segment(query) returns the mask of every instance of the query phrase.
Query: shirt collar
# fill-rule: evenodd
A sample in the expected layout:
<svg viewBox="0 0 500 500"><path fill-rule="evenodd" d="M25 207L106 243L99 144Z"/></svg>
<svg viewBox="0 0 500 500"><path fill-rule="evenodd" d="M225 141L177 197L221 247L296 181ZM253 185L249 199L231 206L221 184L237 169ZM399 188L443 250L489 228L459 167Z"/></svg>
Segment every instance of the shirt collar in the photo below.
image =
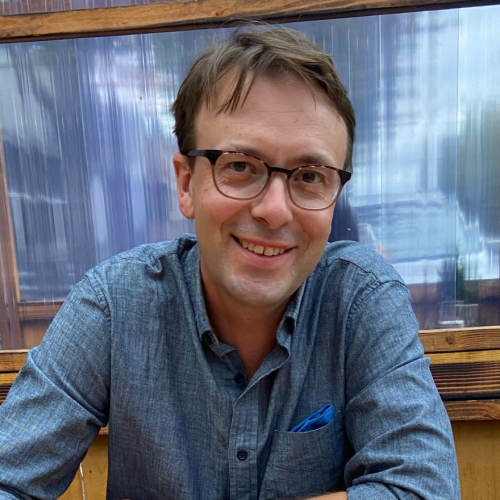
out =
<svg viewBox="0 0 500 500"><path fill-rule="evenodd" d="M194 315L200 341L202 341L204 334L212 332L212 330L207 313L201 279L199 246L196 243L189 251L184 263L184 275L193 307Z"/></svg>

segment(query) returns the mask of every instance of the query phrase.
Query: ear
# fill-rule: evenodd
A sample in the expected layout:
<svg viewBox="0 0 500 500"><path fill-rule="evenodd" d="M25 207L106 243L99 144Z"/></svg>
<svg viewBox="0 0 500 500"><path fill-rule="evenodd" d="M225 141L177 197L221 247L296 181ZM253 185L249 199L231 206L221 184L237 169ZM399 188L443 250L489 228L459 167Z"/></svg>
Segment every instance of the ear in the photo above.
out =
<svg viewBox="0 0 500 500"><path fill-rule="evenodd" d="M194 217L194 211L193 198L191 189L192 189L193 174L189 165L186 157L179 152L178 152L173 155L173 162L176 176L178 200L180 210L185 217L192 220Z"/></svg>

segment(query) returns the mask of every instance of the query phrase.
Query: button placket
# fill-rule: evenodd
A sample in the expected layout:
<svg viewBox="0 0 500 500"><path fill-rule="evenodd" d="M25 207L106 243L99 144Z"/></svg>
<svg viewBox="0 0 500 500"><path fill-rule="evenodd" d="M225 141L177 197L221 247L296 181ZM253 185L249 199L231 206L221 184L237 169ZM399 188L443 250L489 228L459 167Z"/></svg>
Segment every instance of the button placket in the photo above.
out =
<svg viewBox="0 0 500 500"><path fill-rule="evenodd" d="M255 500L257 496L258 478L256 454L258 425L258 390L255 385L251 390L243 393L233 406L233 413L229 437L228 459L229 463L229 488L231 500Z"/></svg>

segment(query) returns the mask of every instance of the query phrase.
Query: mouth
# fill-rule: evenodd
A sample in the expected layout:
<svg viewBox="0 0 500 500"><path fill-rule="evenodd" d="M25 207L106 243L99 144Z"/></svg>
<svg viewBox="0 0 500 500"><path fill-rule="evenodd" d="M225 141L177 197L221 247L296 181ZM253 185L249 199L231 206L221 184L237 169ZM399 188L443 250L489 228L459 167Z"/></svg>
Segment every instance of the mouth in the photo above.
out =
<svg viewBox="0 0 500 500"><path fill-rule="evenodd" d="M235 237L234 239L238 242L238 244L247 250L256 254L265 256L270 257L281 255L289 250L285 248L279 247L266 246L249 242L245 240L241 239Z"/></svg>

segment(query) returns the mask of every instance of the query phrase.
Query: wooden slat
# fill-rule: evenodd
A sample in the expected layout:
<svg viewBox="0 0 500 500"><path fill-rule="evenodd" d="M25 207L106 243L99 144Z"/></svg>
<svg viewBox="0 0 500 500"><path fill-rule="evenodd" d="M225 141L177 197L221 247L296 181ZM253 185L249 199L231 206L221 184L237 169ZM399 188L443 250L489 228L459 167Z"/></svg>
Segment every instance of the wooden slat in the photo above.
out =
<svg viewBox="0 0 500 500"><path fill-rule="evenodd" d="M479 351L430 354L431 364L430 369L442 399L447 400L483 398L500 399L500 350L493 351Z"/></svg>
<svg viewBox="0 0 500 500"><path fill-rule="evenodd" d="M456 329L424 330L419 332L419 337L424 347L425 353L430 353L460 351L466 351L500 349L500 326L493 327L483 327Z"/></svg>
<svg viewBox="0 0 500 500"><path fill-rule="evenodd" d="M24 364L27 354L28 350L14 350L12 351L0 351L0 373L7 372L16 372L20 370Z"/></svg>
<svg viewBox="0 0 500 500"><path fill-rule="evenodd" d="M431 360L431 365L448 365L471 364L478 364L484 362L495 362L500 363L500 350L483 350L479 351L470 351L446 353L431 353L427 355Z"/></svg>
<svg viewBox="0 0 500 500"><path fill-rule="evenodd" d="M7 373L0 373L0 386L6 386L10 384L11 385L14 381L17 376L17 372L9 372Z"/></svg>
<svg viewBox="0 0 500 500"><path fill-rule="evenodd" d="M8 281L5 275L3 268L1 250L0 248L0 349L1 347L2 332L5 336L10 330L10 325L8 311L7 298L6 294Z"/></svg>
<svg viewBox="0 0 500 500"><path fill-rule="evenodd" d="M268 20L296 20L311 17L329 17L362 14L373 12L393 12L403 10L431 9L460 6L495 4L497 1L447 0L256 0L251 1L233 0L199 0L109 8L9 16L0 16L0 38L4 41L22 41L37 38L64 38L144 31L180 29L198 27L217 27L244 18Z"/></svg>
<svg viewBox="0 0 500 500"><path fill-rule="evenodd" d="M17 270L17 259L14 244L14 239L12 226L8 193L6 171L1 132L0 133L0 269L0 286L1 290L0 295L0 325L2 337L2 347L5 349L12 349L22 347L22 343L20 323L18 314L17 305L20 300L19 284Z"/></svg>
<svg viewBox="0 0 500 500"><path fill-rule="evenodd" d="M500 420L500 399L493 399L491 400L478 400L456 401L445 401L445 406L451 421L491 420Z"/></svg>
<svg viewBox="0 0 500 500"><path fill-rule="evenodd" d="M8 384L0 384L0 404L2 404L5 400L10 389L11 385L10 383Z"/></svg>
<svg viewBox="0 0 500 500"><path fill-rule="evenodd" d="M18 305L19 315L21 321L29 321L52 320L59 310L63 302L64 301L58 301L50 303L40 302L23 302Z"/></svg>

